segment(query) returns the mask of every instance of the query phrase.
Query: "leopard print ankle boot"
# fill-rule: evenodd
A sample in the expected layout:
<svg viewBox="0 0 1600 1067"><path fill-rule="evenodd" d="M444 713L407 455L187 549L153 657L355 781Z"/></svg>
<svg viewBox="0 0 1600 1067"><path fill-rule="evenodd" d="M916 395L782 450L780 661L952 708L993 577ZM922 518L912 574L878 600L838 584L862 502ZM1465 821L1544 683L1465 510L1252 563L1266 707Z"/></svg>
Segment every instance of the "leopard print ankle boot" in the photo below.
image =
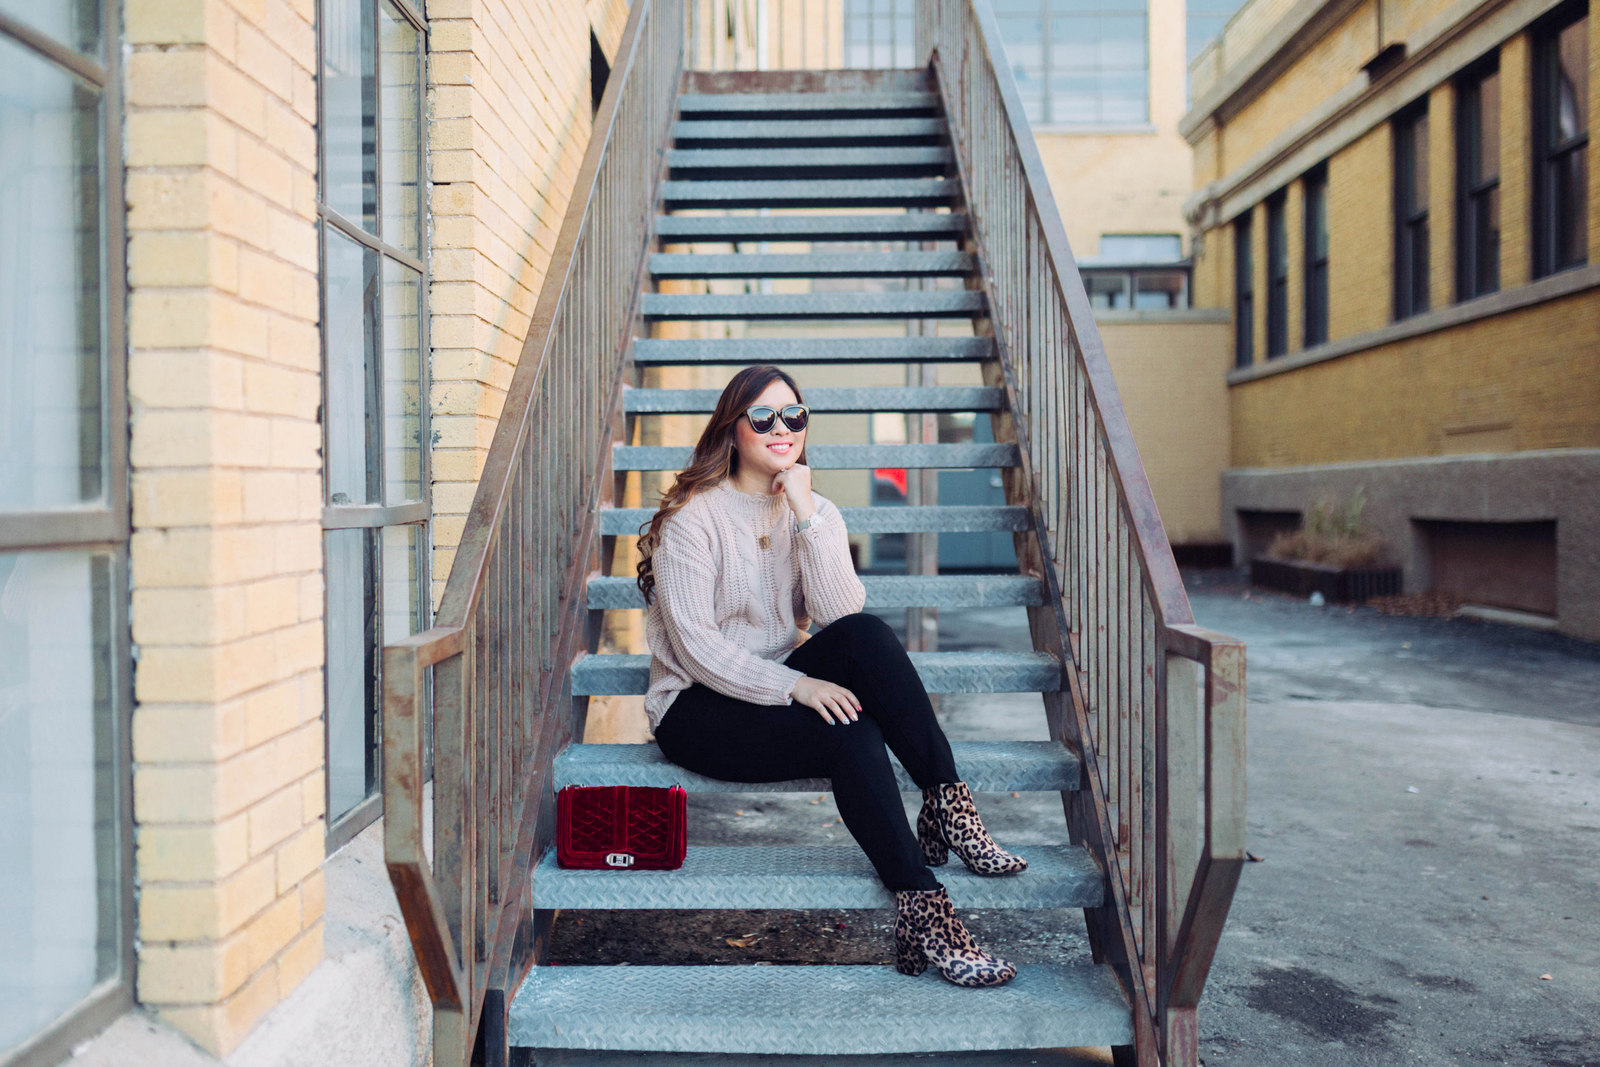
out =
<svg viewBox="0 0 1600 1067"><path fill-rule="evenodd" d="M940 866L947 862L949 849L954 849L968 868L978 875L999 875L1015 873L1026 869L1027 861L1000 848L987 833L976 810L970 791L965 783L955 782L923 790L923 803L917 823L918 835L928 866Z"/></svg>
<svg viewBox="0 0 1600 1067"><path fill-rule="evenodd" d="M902 975L919 976L931 962L944 979L959 986L980 987L1000 985L1014 978L1017 972L1015 965L979 949L955 914L945 888L932 890L896 892L896 968Z"/></svg>

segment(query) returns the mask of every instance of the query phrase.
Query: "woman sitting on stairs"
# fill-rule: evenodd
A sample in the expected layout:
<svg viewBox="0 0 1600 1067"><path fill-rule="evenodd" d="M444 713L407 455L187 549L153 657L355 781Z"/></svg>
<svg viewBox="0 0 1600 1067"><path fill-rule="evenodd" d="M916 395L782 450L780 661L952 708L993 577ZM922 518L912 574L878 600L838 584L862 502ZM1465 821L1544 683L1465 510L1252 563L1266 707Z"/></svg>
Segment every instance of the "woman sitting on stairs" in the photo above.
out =
<svg viewBox="0 0 1600 1067"><path fill-rule="evenodd" d="M929 867L945 864L950 848L978 875L1020 873L1027 862L999 848L984 829L918 675L895 634L879 617L862 613L865 591L853 569L843 519L834 504L811 490L804 449L808 414L793 378L774 366L743 368L726 386L690 460L641 536L638 584L648 606L645 635L653 655L645 708L662 754L688 770L726 781L769 782L811 777L829 778L842 819L896 899L896 969L917 976L932 962L946 980L965 986L998 985L1015 977L1016 967L976 947ZM913 837L888 755L891 749L924 793ZM824 627L807 640L804 632L812 619Z"/></svg>

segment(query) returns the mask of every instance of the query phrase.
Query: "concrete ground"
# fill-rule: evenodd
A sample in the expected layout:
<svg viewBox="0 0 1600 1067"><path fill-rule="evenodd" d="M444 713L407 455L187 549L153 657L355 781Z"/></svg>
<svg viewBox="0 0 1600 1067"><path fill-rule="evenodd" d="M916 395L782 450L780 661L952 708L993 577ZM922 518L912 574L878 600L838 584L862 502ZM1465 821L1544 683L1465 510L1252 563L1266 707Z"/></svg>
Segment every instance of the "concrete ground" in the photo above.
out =
<svg viewBox="0 0 1600 1067"><path fill-rule="evenodd" d="M1600 648L1541 633L1463 620L1393 618L1252 592L1228 571L1189 575L1196 620L1249 642L1249 848L1262 862L1247 864L1201 1008L1202 1056L1207 1067L1400 1065L1600 1067L1600 674ZM875 912L568 912L556 924L553 958L568 963L817 961L873 964L890 958L889 915ZM691 840L697 843L849 842L828 796L703 795L691 798ZM1021 963L1087 956L1076 912L983 912L968 919L979 940ZM1030 739L1044 736L1038 696L945 696L940 715L952 739ZM1066 840L1058 797L1028 793L980 797L986 820L1003 844L1053 843ZM942 648L1028 646L1021 609L943 613ZM1084 1050L1073 1062L1108 1063L1104 1051Z"/></svg>

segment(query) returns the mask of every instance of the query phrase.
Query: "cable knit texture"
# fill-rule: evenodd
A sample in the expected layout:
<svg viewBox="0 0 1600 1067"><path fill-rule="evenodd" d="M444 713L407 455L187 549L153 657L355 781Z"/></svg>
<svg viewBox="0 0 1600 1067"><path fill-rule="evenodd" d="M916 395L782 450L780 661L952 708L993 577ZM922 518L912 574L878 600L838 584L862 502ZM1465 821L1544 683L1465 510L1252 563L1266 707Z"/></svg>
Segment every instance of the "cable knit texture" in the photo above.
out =
<svg viewBox="0 0 1600 1067"><path fill-rule="evenodd" d="M656 594L647 613L645 635L652 654L650 681L644 706L653 731L679 692L698 682L725 695L757 705L790 705L794 686L804 673L783 665L812 622L822 626L863 609L866 591L852 568L846 528L835 504L813 491L815 515L809 528L795 532L796 519L782 495L746 494L725 483L696 494L662 526L652 560ZM769 537L769 547L760 547L761 536Z"/></svg>

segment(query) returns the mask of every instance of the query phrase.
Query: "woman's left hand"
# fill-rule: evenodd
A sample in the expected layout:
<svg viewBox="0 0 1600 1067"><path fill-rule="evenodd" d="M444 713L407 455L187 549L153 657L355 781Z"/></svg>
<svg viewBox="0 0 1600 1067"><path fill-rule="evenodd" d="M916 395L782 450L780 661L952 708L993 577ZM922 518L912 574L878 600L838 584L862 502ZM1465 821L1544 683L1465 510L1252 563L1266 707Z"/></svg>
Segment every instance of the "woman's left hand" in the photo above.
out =
<svg viewBox="0 0 1600 1067"><path fill-rule="evenodd" d="M811 472L808 466L798 463L774 475L769 489L771 493L783 492L789 506L794 513L797 520L803 520L814 514L815 508L811 493Z"/></svg>

